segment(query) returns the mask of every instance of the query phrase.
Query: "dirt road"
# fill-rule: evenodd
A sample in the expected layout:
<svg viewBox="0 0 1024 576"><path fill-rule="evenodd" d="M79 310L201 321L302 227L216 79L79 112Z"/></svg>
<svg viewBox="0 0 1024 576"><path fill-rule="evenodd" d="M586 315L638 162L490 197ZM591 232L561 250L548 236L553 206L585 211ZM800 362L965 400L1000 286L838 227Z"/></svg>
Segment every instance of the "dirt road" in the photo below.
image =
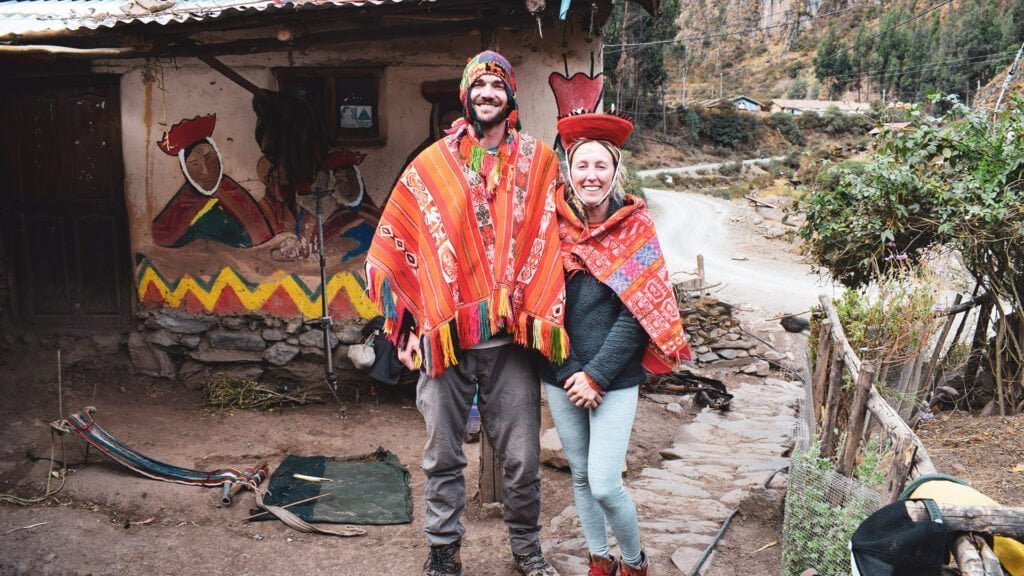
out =
<svg viewBox="0 0 1024 576"><path fill-rule="evenodd" d="M767 313L794 313L806 310L817 301L818 293L832 291L833 286L812 273L808 265L802 262L795 249L784 242L753 238L743 230L743 225L732 222L746 207L728 201L693 193L644 189L656 225L670 273L691 273L695 271L697 254L704 255L706 281L711 284L721 283L720 296L729 302L751 306Z"/></svg>

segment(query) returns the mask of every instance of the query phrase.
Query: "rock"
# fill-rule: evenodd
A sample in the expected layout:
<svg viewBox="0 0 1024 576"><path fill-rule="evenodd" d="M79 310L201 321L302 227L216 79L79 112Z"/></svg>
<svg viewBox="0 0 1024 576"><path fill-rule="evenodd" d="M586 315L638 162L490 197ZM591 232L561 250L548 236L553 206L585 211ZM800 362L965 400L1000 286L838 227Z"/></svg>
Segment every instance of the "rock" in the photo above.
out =
<svg viewBox="0 0 1024 576"><path fill-rule="evenodd" d="M188 353L189 357L198 362L212 364L216 364L246 362L258 362L262 361L262 353L257 351L232 350L214 349L204 344L195 350Z"/></svg>
<svg viewBox="0 0 1024 576"><path fill-rule="evenodd" d="M703 550L694 548L685 548L677 548L671 557L672 563L684 574L690 574L697 563L703 555ZM700 576L706 574L711 565L716 553L713 551L710 556L706 559L701 568L697 573Z"/></svg>
<svg viewBox="0 0 1024 576"><path fill-rule="evenodd" d="M709 333L709 338L714 340L723 337L726 333L726 331L719 328L716 328Z"/></svg>
<svg viewBox="0 0 1024 576"><path fill-rule="evenodd" d="M729 341L735 341L740 339L742 337L738 334L733 332L726 334L724 338Z"/></svg>
<svg viewBox="0 0 1024 576"><path fill-rule="evenodd" d="M283 341L286 337L285 333L281 330L277 329L269 328L262 331L261 336L266 341L273 342Z"/></svg>
<svg viewBox="0 0 1024 576"><path fill-rule="evenodd" d="M727 348L740 349L750 349L756 347L757 343L753 341L741 340L736 340L734 341L730 341L716 342L711 344L711 348L715 350Z"/></svg>
<svg viewBox="0 0 1024 576"><path fill-rule="evenodd" d="M333 366L338 370L342 370L357 371L356 367L348 356L349 345L344 344L340 344L333 350Z"/></svg>
<svg viewBox="0 0 1024 576"><path fill-rule="evenodd" d="M223 350L254 351L264 351L266 344L261 335L252 332L242 331L229 331L221 329L212 331L208 334L211 347Z"/></svg>
<svg viewBox="0 0 1024 576"><path fill-rule="evenodd" d="M177 334L196 334L201 333L213 328L217 325L217 320L211 316L171 314L166 312L162 312L147 319L145 323L146 327L153 329L161 328Z"/></svg>
<svg viewBox="0 0 1024 576"><path fill-rule="evenodd" d="M182 365L179 371L179 377L183 385L190 390L197 390L202 388L204 381L210 372L210 367L191 360L186 360Z"/></svg>
<svg viewBox="0 0 1024 576"><path fill-rule="evenodd" d="M290 337L286 338L285 342L294 346L298 346L299 342L298 338L294 337Z"/></svg>
<svg viewBox="0 0 1024 576"><path fill-rule="evenodd" d="M700 354L704 354L710 352L711 352L711 348L709 346L703 345L698 347L693 351L699 355Z"/></svg>
<svg viewBox="0 0 1024 576"><path fill-rule="evenodd" d="M665 405L665 409L671 413L682 416L684 413L683 407L679 403L671 402Z"/></svg>
<svg viewBox="0 0 1024 576"><path fill-rule="evenodd" d="M780 319L780 323L787 332L798 333L809 328L810 325L808 320L795 316L791 316Z"/></svg>
<svg viewBox="0 0 1024 576"><path fill-rule="evenodd" d="M300 353L300 348L283 342L277 342L266 349L263 355L263 359L269 363L276 366L282 366L286 364L296 357Z"/></svg>
<svg viewBox="0 0 1024 576"><path fill-rule="evenodd" d="M569 464L563 452L561 443L555 428L549 428L543 432L540 439L541 453L540 455L542 463L558 469L569 469Z"/></svg>
<svg viewBox="0 0 1024 576"><path fill-rule="evenodd" d="M179 340L179 343L183 346L190 349L195 349L199 345L201 341L201 336L194 334L190 334L188 335L182 335Z"/></svg>
<svg viewBox="0 0 1024 576"><path fill-rule="evenodd" d="M324 364L299 360L294 360L283 366L271 366L268 372L276 378L297 383L301 387L306 389L322 387L325 379ZM330 392L325 389L323 391L326 397L330 397Z"/></svg>
<svg viewBox="0 0 1024 576"><path fill-rule="evenodd" d="M362 325L354 323L348 322L336 328L335 331L335 335L340 343L348 345L362 343L365 339L362 335Z"/></svg>
<svg viewBox="0 0 1024 576"><path fill-rule="evenodd" d="M148 343L153 344L167 348L174 346L178 343L178 337L165 330L159 330L146 335L145 339Z"/></svg>
<svg viewBox="0 0 1024 576"><path fill-rule="evenodd" d="M698 355L698 361L704 363L713 362L721 358L714 352L709 352L702 354Z"/></svg>
<svg viewBox="0 0 1024 576"><path fill-rule="evenodd" d="M298 335L299 344L306 347L313 347L323 350L324 338L322 330L311 330ZM338 338L332 333L330 333L330 346L332 350L338 343Z"/></svg>
<svg viewBox="0 0 1024 576"><path fill-rule="evenodd" d="M758 359L751 357L738 357L731 360L722 360L714 363L714 368L731 368L747 366L755 363Z"/></svg>
<svg viewBox="0 0 1024 576"><path fill-rule="evenodd" d="M763 355L766 360L775 361L779 361L787 357L783 354L774 350L767 350Z"/></svg>
<svg viewBox="0 0 1024 576"><path fill-rule="evenodd" d="M246 318L242 316L226 316L221 318L221 326L230 330L240 330L248 326L248 322Z"/></svg>
<svg viewBox="0 0 1024 576"><path fill-rule="evenodd" d="M287 321L285 328L285 332L288 334L294 334L298 333L303 326L303 319L294 318Z"/></svg>
<svg viewBox="0 0 1024 576"><path fill-rule="evenodd" d="M124 341L124 335L121 333L95 333L89 337L95 347L97 354L104 355L118 354ZM13 335L7 334L4 339L6 343L10 345L14 343Z"/></svg>
<svg viewBox="0 0 1024 576"><path fill-rule="evenodd" d="M148 344L143 333L133 332L129 337L128 347L130 360L135 373L173 380L177 377L174 365L166 351Z"/></svg>
<svg viewBox="0 0 1024 576"><path fill-rule="evenodd" d="M739 354L738 354L737 350L731 349L722 349L717 351L719 356L724 359L729 360L737 358ZM744 355L747 352L744 350Z"/></svg>

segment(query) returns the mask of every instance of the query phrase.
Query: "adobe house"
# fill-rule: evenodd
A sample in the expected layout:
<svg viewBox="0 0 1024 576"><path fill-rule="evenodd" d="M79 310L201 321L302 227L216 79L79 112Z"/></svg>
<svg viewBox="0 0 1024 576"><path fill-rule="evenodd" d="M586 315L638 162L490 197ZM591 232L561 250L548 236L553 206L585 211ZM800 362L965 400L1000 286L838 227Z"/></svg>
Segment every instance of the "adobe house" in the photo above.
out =
<svg viewBox="0 0 1024 576"><path fill-rule="evenodd" d="M195 385L215 366L307 383L322 378L323 336L306 321L321 317L321 299L326 297L334 324L333 355L344 365L347 345L360 341L359 326L375 313L364 294L363 257L389 190L410 157L440 134L458 112L457 85L466 59L485 47L502 51L516 68L524 129L554 145L556 115L576 107L597 108L601 95L601 28L611 12L611 0L572 3L565 20L559 20L559 3L540 0L470 1L330 0L302 1L144 0L91 2L50 0L0 3L0 141L0 325L10 329L104 328L128 333L131 358L137 371ZM323 190L324 239L321 247L316 226L315 190ZM319 254L326 256L326 284L320 283ZM650 12L657 10L657 0L640 2Z"/></svg>

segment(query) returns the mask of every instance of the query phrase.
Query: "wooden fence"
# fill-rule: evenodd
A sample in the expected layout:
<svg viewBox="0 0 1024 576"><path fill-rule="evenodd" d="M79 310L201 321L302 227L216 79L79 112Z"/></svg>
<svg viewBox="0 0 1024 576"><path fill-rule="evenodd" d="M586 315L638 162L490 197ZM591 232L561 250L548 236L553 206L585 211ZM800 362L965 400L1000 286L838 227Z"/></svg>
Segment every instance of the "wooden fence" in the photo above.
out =
<svg viewBox="0 0 1024 576"><path fill-rule="evenodd" d="M885 503L896 502L908 479L937 471L925 447L901 414L875 388L879 367L861 360L850 345L830 297L822 294L820 300L825 316L820 325L811 393L811 434L821 433L821 456L835 459L837 471L847 477L851 476L861 447L877 427L867 424L870 418L892 443L893 459L885 480ZM952 550L961 573L967 576L1004 576L999 561L983 538L973 532L964 532L955 539ZM837 447L843 384L846 373L856 385L846 419L842 444ZM919 368L917 378L908 378L905 392L916 397L921 380ZM934 352L926 380L929 384L938 352ZM941 349L950 325L948 321L937 346ZM904 386L902 377L898 386ZM909 417L910 409L903 412Z"/></svg>

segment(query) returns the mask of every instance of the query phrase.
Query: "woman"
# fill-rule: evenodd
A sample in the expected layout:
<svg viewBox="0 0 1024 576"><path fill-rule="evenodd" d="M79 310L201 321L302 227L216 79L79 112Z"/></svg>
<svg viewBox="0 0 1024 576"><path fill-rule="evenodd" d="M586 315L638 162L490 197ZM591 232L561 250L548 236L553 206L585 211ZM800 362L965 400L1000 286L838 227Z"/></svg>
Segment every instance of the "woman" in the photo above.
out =
<svg viewBox="0 0 1024 576"><path fill-rule="evenodd" d="M636 507L623 486L621 476L638 399L638 387L646 378L645 368L658 373L668 372L676 360L689 358L689 348L682 331L680 317L651 218L642 199L624 194L617 181L620 167L620 148L634 128L627 119L607 114L586 113L566 117L558 121L558 131L567 152L568 186L558 199L559 228L566 274L566 324L571 346L568 361L554 368L557 384L547 384L547 401L572 472L575 502L590 554L589 576L648 575L648 560L641 547ZM610 554L606 526L610 525L621 551L621 563Z"/></svg>

